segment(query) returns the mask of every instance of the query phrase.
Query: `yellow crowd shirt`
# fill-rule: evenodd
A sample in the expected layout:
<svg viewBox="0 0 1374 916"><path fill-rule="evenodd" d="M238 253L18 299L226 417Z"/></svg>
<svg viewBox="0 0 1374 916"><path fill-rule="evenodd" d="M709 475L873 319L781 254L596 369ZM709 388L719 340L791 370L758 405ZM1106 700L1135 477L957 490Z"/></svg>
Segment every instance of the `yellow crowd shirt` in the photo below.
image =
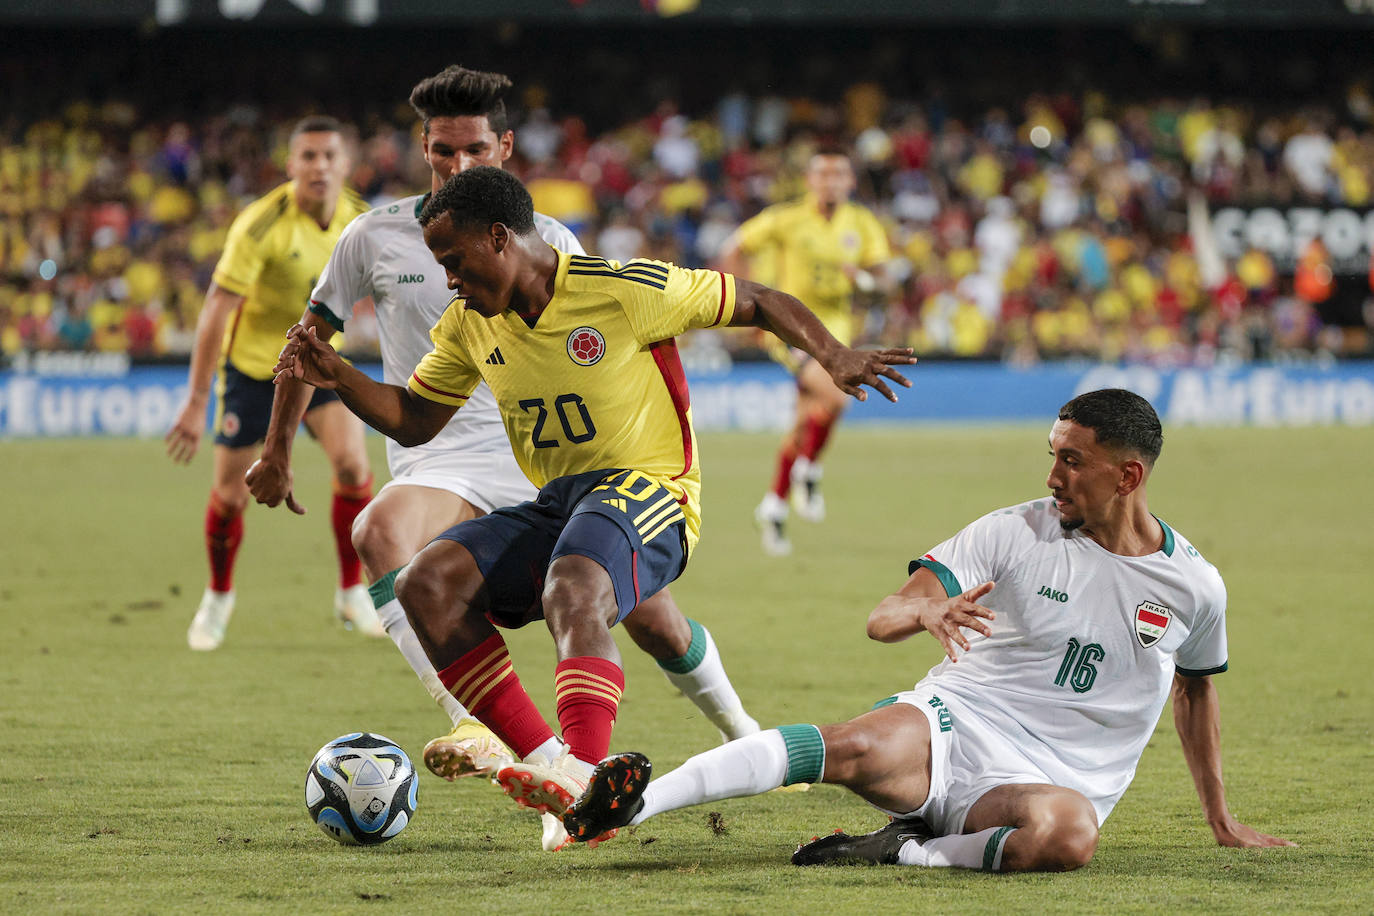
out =
<svg viewBox="0 0 1374 916"><path fill-rule="evenodd" d="M883 226L867 208L851 202L840 203L831 219L824 218L813 195L808 195L801 200L768 207L739 227L738 236L742 252L758 260L777 288L800 299L842 343L849 345L854 337L851 301L854 286L845 272L845 267L867 269L889 260L892 255Z"/></svg>
<svg viewBox="0 0 1374 916"><path fill-rule="evenodd" d="M408 385L417 396L460 408L479 381L485 381L494 394L520 469L539 487L556 478L604 468L635 469L669 491L682 507L690 550L700 533L700 467L685 377L673 338L689 329L728 325L735 311L734 277L710 270L690 270L660 262L636 259L625 263L559 252L553 297L532 327L510 309L491 319L465 309L457 296L431 332L433 349L414 370Z"/></svg>
<svg viewBox="0 0 1374 916"><path fill-rule="evenodd" d="M297 206L293 182L287 182L250 204L234 220L212 278L217 286L245 298L226 326L220 356L251 379L270 380L288 329L299 321L309 303L309 297L345 226L370 208L355 192L346 188L340 193L330 225L324 229Z"/></svg>

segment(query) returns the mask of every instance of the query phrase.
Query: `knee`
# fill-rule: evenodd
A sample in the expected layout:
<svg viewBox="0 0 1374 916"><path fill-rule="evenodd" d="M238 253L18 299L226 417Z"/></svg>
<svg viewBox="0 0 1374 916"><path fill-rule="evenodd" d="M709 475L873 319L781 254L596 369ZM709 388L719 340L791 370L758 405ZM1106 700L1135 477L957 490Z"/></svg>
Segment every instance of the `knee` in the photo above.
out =
<svg viewBox="0 0 1374 916"><path fill-rule="evenodd" d="M394 582L396 596L400 601L410 623L417 633L430 634L429 621L435 620L452 601L452 592L447 586L442 575L422 562L417 560L402 570Z"/></svg>
<svg viewBox="0 0 1374 916"><path fill-rule="evenodd" d="M662 661L677 659L687 654L691 646L692 632L690 624L667 595L665 590L643 601L624 619L623 624L631 638L639 648L657 660Z"/></svg>
<svg viewBox="0 0 1374 916"><path fill-rule="evenodd" d="M334 469L334 476L339 485L344 488L354 489L368 484L371 478L369 465L365 454L354 455L350 454L338 459Z"/></svg>
<svg viewBox="0 0 1374 916"><path fill-rule="evenodd" d="M541 598L546 622L551 632L556 636L587 621L600 619L606 626L614 621L618 608L609 575L596 561L576 555L559 557L549 568Z"/></svg>
<svg viewBox="0 0 1374 916"><path fill-rule="evenodd" d="M1095 814L1085 799L1082 804L1066 805L1056 805L1048 814L1045 825L1045 836L1042 842L1042 857L1054 867L1064 870L1073 870L1087 865L1095 853L1099 837L1099 830Z"/></svg>
<svg viewBox="0 0 1374 916"><path fill-rule="evenodd" d="M245 511L251 495L247 488L232 484L221 485L217 484L212 487L212 501L216 512L226 518L232 518L240 515Z"/></svg>
<svg viewBox="0 0 1374 916"><path fill-rule="evenodd" d="M867 781L870 762L877 749L874 734L850 722L840 725L828 726L822 730L825 751L824 782L848 785Z"/></svg>
<svg viewBox="0 0 1374 916"><path fill-rule="evenodd" d="M374 500L355 520L351 532L352 545L368 570L376 576L402 565L405 561L389 562L398 550L398 539L395 527L385 515L375 510L381 505Z"/></svg>

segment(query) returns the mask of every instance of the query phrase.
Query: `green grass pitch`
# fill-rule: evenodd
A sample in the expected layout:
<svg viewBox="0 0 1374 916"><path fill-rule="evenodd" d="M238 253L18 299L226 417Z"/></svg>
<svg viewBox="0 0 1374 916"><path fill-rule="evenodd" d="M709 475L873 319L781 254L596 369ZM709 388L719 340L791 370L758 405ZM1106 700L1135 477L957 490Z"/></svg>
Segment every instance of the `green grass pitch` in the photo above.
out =
<svg viewBox="0 0 1374 916"><path fill-rule="evenodd" d="M1151 486L1151 509L1191 538L1229 584L1231 670L1220 677L1226 781L1231 808L1243 822L1301 843L1300 849L1241 851L1216 848L1203 821L1167 710L1090 867L1068 875L1004 876L946 870L860 868L800 870L787 864L795 843L835 828L873 830L882 817L837 787L735 800L665 815L595 850L540 852L537 820L485 783L445 783L422 771L418 817L397 840L372 850L339 847L308 821L301 797L306 764L320 744L350 730L377 730L414 755L446 724L390 644L344 632L331 621L334 566L322 457L302 443L297 474L307 517L251 508L237 576L239 606L224 647L209 655L187 651L183 635L205 580L201 529L209 460L174 468L154 441L0 442L0 624L0 912L822 913L1001 912L1369 912L1374 906L1370 787L1374 766L1374 429L1170 431ZM929 637L884 647L864 638L866 612L905 579L906 562L985 511L1043 494L1048 422L1042 427L841 429L825 469L830 518L821 526L794 525L795 554L782 560L761 556L750 516L771 472L773 435L704 435L704 538L675 594L685 610L711 627L746 706L765 724L843 720L918 679L940 656ZM661 772L716 741L715 731L624 639L628 686L613 745L648 752ZM541 626L511 635L512 654L530 692L552 720L552 644ZM370 439L380 469L382 441Z"/></svg>

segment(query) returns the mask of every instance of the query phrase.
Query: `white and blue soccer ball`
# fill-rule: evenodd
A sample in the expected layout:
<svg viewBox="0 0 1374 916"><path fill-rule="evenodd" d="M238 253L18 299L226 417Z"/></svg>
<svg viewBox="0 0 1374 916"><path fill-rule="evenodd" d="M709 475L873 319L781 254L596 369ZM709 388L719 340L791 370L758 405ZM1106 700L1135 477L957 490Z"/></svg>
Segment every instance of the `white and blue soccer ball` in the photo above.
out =
<svg viewBox="0 0 1374 916"><path fill-rule="evenodd" d="M417 805L418 782L415 769L407 754L393 741L377 734L358 732L339 737L325 745L312 759L305 781L305 800L311 818L326 834L345 845L377 845L398 835L413 818Z"/></svg>

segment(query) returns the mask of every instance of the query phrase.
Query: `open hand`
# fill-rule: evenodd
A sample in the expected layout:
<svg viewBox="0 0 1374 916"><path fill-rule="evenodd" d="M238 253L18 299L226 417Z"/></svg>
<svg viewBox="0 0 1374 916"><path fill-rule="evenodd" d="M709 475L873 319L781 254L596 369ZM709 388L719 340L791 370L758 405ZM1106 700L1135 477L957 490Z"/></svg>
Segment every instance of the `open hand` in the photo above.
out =
<svg viewBox="0 0 1374 916"><path fill-rule="evenodd" d="M346 364L331 345L318 339L314 328L307 329L298 323L287 331L287 343L282 350L274 370L274 384L288 378L298 379L319 388L332 390L338 386L340 372Z"/></svg>
<svg viewBox="0 0 1374 916"><path fill-rule="evenodd" d="M983 621L995 619L995 612L977 603L984 596L992 591L995 586L991 580L942 601L931 601L925 604L918 613L918 619L924 629L940 641L951 661L957 663L956 647L967 651L971 646L961 629L966 628L990 637L992 629Z"/></svg>
<svg viewBox="0 0 1374 916"><path fill-rule="evenodd" d="M857 350L845 347L823 364L837 387L842 391L860 401L866 401L867 393L861 386L866 385L877 391L890 401L895 402L897 397L882 377L890 379L905 387L911 387L911 382L891 366L916 364L912 348L887 348L875 350Z"/></svg>

